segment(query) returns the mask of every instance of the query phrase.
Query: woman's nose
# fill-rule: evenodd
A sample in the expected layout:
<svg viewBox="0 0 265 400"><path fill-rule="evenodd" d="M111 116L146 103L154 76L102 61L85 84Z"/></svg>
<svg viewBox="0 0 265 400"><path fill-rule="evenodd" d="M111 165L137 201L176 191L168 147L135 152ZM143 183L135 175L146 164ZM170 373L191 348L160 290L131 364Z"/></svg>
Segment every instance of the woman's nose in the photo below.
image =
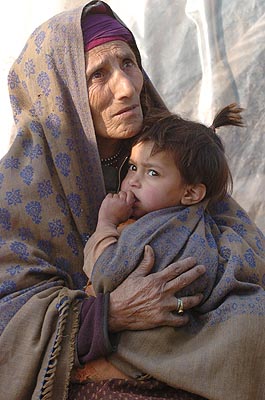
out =
<svg viewBox="0 0 265 400"><path fill-rule="evenodd" d="M131 79L128 75L121 70L117 71L116 71L113 77L113 93L115 98L120 99L126 97L128 98L133 96L135 93L135 88Z"/></svg>

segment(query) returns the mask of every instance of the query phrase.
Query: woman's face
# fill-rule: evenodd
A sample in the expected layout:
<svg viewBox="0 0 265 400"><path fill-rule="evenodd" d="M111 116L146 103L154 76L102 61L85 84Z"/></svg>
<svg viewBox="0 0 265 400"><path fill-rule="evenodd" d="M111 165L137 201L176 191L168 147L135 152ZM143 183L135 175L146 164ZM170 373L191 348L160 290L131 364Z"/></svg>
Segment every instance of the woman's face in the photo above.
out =
<svg viewBox="0 0 265 400"><path fill-rule="evenodd" d="M88 86L89 101L95 129L97 136L110 139L124 139L132 137L140 131L142 124L143 117L140 99L140 95L143 84L143 76L141 71L138 66L135 55L127 43L120 41L112 41L96 47L90 50L86 54L86 71Z"/></svg>

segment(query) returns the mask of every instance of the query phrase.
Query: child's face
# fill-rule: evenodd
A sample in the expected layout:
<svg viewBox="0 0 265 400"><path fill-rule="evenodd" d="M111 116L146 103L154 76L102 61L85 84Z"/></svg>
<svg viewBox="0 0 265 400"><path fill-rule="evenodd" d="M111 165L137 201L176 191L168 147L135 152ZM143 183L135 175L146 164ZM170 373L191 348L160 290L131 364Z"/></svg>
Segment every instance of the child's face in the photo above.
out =
<svg viewBox="0 0 265 400"><path fill-rule="evenodd" d="M152 211L181 204L181 199L184 194L186 186L183 182L179 171L174 162L172 155L163 151L151 156L151 152L153 147L153 143L149 141L143 143L139 143L132 148L129 164L129 170L125 178L122 183L121 190L126 191L131 190L135 196L135 200L132 217L138 218Z"/></svg>

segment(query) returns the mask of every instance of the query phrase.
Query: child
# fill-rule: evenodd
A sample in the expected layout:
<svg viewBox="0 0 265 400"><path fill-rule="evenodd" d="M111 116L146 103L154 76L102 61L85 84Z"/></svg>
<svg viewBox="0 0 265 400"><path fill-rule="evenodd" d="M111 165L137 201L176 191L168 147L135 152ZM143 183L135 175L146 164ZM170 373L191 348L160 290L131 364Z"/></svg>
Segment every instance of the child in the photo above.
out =
<svg viewBox="0 0 265 400"><path fill-rule="evenodd" d="M128 172L121 186L121 191L117 194L108 194L103 201L99 213L96 231L88 241L85 248L85 257L84 270L90 278L95 262L107 247L117 242L123 226L119 225L130 218L136 220L151 212L177 206L189 207L204 201L204 208L211 202L222 200L232 188L232 179L225 155L223 143L216 133L216 128L225 125L233 125L242 126L241 109L235 104L231 104L218 112L210 128L196 122L186 120L177 115L172 114L166 111L157 111L149 114L145 121L143 131L132 147ZM183 207L175 211L183 213ZM155 218L154 214L149 218Z"/></svg>
<svg viewBox="0 0 265 400"><path fill-rule="evenodd" d="M225 379L230 380L231 371L228 367L240 353L240 362L247 366L250 357L241 358L246 354L244 332L248 331L249 318L264 314L264 290L255 282L261 282L264 273L265 239L246 214L227 193L232 187L232 180L224 153L224 148L215 131L219 127L225 125L242 125L241 110L234 103L222 110L215 118L211 127L185 120L175 115L157 112L146 119L143 131L132 148L128 173L118 194L107 195L100 208L97 229L86 244L84 269L93 284L88 287L88 293L111 292L135 269L142 257L145 246L150 245L154 251L155 259L152 272L165 269L173 262L191 256L195 257L198 264L204 264L207 273L189 285L180 279L184 288L179 291L174 305L168 304L171 310L175 307L174 313L190 320L184 327L167 326L141 331L123 331L120 336L117 352L108 357L106 369L113 365L131 377L142 379L147 375L159 380L163 379L174 387L188 387L191 375L202 392L205 383L201 371L206 371L215 383L224 373ZM199 305L193 308L189 307L189 296L203 293L203 299ZM120 230L119 224L129 217L135 221ZM152 291L156 282L154 278L148 290ZM172 290L170 280L163 289ZM212 398L216 394L214 384ZM133 302L137 303L139 299L135 298Z"/></svg>

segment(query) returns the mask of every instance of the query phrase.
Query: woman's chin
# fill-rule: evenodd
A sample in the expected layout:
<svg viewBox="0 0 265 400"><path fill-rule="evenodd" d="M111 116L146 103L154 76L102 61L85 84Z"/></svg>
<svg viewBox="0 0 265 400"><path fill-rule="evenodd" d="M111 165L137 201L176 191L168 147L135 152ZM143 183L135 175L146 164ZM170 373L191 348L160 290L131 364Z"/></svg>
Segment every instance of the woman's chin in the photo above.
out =
<svg viewBox="0 0 265 400"><path fill-rule="evenodd" d="M116 135L119 136L119 139L127 139L131 138L135 136L141 131L142 125L142 120L141 118L134 121L127 121L126 124L121 125L119 126L119 130L116 131Z"/></svg>

